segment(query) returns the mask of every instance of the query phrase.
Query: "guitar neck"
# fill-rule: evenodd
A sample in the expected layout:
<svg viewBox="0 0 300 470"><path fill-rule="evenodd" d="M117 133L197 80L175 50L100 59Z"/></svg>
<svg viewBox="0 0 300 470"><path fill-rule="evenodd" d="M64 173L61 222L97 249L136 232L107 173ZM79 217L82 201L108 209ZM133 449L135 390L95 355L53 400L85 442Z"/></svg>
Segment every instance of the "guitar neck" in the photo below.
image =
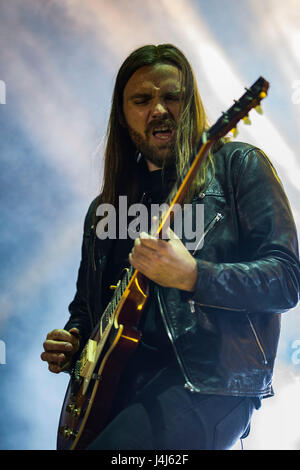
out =
<svg viewBox="0 0 300 470"><path fill-rule="evenodd" d="M214 140L206 141L206 133L203 133L202 137L202 141L206 142L200 145L192 158L175 184L169 195L167 202L167 210L162 217L154 234L154 236L161 237L162 233L170 224L173 219L176 212L183 203L187 193L201 166L204 162L211 148L215 142Z"/></svg>
<svg viewBox="0 0 300 470"><path fill-rule="evenodd" d="M99 325L96 327L99 328L100 326L100 331L103 331L112 320L113 319L115 310L125 291L128 287L135 271L135 269L131 266L125 269L125 273L122 278L118 281L117 285L114 290L112 298L105 309L100 319Z"/></svg>

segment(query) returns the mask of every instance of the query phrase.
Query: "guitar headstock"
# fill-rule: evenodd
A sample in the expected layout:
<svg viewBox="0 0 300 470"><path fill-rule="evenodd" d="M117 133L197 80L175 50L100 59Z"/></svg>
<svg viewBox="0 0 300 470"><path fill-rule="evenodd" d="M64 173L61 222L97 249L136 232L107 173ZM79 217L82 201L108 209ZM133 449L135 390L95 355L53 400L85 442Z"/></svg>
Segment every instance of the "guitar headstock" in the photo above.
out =
<svg viewBox="0 0 300 470"><path fill-rule="evenodd" d="M249 111L254 108L259 114L262 114L262 110L260 106L261 101L266 98L269 87L269 83L261 76L248 90L246 87L246 91L240 99L234 102L234 103L217 121L206 133L206 139L212 141L216 140L226 135L228 132L233 131L233 136L235 137L237 132L236 127L237 124L242 118L245 124L251 124L248 115Z"/></svg>

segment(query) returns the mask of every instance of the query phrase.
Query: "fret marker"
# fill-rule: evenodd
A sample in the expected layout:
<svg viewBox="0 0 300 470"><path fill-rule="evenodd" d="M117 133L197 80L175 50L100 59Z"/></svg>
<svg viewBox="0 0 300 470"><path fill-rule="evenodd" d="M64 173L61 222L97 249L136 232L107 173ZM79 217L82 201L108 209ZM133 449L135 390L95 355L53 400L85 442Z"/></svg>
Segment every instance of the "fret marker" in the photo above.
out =
<svg viewBox="0 0 300 470"><path fill-rule="evenodd" d="M134 342L138 342L139 341L135 338L130 337L123 335L121 335L121 337L129 340Z"/></svg>

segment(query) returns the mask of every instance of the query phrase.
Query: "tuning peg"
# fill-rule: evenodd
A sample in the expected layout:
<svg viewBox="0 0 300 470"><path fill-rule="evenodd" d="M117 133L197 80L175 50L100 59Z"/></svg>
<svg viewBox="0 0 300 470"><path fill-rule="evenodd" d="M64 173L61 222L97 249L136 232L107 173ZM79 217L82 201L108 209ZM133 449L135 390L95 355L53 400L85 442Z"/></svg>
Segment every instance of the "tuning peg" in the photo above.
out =
<svg viewBox="0 0 300 470"><path fill-rule="evenodd" d="M254 108L258 114L262 115L263 113L263 111L260 105L259 105Z"/></svg>
<svg viewBox="0 0 300 470"><path fill-rule="evenodd" d="M243 119L244 124L249 125L251 125L251 122L248 116L245 116Z"/></svg>
<svg viewBox="0 0 300 470"><path fill-rule="evenodd" d="M233 100L235 104L234 109L234 111L239 112L241 110L239 102L237 100Z"/></svg>
<svg viewBox="0 0 300 470"><path fill-rule="evenodd" d="M237 137L237 136L239 133L238 129L236 127L232 129L231 130L232 133L234 138Z"/></svg>

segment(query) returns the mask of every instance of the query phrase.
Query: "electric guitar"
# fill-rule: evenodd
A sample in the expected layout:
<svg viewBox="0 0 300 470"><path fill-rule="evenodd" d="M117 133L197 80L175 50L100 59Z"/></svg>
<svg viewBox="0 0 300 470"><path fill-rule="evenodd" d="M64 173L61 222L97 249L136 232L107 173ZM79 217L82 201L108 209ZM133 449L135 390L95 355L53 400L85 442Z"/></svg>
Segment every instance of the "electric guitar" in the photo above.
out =
<svg viewBox="0 0 300 470"><path fill-rule="evenodd" d="M149 296L149 282L147 278L131 266L119 281L116 287L112 298L94 329L72 371L61 413L57 438L57 450L83 450L98 436L107 423L115 394L117 390L119 379L127 361L138 345L141 339L141 333L138 328L140 319ZM162 233L169 225L174 215L172 208L182 204L190 186L213 145L232 130L235 138L237 124L242 118L246 124L250 124L248 114L250 110L254 108L261 114L260 102L267 96L269 83L261 76L243 95L240 99L233 104L216 122L211 128L203 133L200 141L184 171L174 186L168 198L168 209L159 220L154 236L160 237Z"/></svg>

